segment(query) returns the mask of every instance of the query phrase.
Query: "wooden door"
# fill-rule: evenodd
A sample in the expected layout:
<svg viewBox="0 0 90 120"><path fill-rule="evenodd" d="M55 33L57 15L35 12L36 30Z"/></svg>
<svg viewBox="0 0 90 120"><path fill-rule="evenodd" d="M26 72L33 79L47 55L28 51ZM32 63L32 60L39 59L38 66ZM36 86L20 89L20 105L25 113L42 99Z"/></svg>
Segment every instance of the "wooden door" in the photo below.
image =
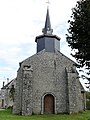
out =
<svg viewBox="0 0 90 120"><path fill-rule="evenodd" d="M44 113L47 114L54 114L54 97L51 95L49 94L45 96L44 99Z"/></svg>

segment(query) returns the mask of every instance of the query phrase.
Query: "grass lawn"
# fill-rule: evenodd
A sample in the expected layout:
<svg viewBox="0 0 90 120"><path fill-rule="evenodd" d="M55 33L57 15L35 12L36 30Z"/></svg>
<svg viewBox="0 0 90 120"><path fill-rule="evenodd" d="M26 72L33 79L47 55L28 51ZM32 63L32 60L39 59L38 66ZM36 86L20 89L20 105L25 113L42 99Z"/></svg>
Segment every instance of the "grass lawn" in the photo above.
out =
<svg viewBox="0 0 90 120"><path fill-rule="evenodd" d="M11 110L0 110L0 120L90 120L90 111L87 111L82 113L70 115L65 115L67 114L61 115L62 114L58 115L39 115L27 116L23 116L13 115L11 112Z"/></svg>

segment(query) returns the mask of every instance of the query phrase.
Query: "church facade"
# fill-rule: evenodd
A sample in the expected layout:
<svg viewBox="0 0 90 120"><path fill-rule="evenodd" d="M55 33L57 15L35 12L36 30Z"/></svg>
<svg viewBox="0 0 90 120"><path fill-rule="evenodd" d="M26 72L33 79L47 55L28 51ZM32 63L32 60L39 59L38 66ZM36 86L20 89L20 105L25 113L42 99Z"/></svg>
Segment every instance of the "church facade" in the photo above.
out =
<svg viewBox="0 0 90 120"><path fill-rule="evenodd" d="M17 73L16 85L14 99L13 112L14 114L25 115L25 116L35 114L52 114L69 113L67 114L76 113L85 110L85 97L84 90L79 80L79 79L75 64L72 60L67 57L60 52L60 38L57 36L52 34L53 30L52 31L51 26L49 14L49 9L47 9L46 19L45 24L42 35L36 37L35 41L37 44L37 53L23 61L19 64L20 66Z"/></svg>

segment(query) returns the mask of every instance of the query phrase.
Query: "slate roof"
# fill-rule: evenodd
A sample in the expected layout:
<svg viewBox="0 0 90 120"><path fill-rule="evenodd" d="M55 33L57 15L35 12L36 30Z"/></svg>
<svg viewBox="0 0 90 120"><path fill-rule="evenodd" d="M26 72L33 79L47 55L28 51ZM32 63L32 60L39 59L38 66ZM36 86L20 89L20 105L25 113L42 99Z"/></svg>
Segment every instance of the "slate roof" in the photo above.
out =
<svg viewBox="0 0 90 120"><path fill-rule="evenodd" d="M6 89L10 84L11 83L12 83L14 79L12 80L7 84L0 89Z"/></svg>

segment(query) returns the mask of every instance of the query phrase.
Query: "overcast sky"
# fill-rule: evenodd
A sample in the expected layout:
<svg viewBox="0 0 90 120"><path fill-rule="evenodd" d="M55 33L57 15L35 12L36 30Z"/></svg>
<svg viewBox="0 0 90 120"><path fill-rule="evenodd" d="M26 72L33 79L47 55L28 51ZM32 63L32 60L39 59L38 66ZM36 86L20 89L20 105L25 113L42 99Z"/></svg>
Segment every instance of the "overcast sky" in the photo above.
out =
<svg viewBox="0 0 90 120"><path fill-rule="evenodd" d="M1 87L4 80L5 82L8 77L11 80L16 77L18 68L19 68L19 62L20 62L25 59L36 53L36 48L35 37L42 34L42 28L44 27L45 21L46 16L47 4L46 5L47 0L0 0L0 87ZM74 6L75 8L76 2L78 0L50 0L50 7L49 5L50 15L51 25L53 29L54 32L52 33L57 35L61 38L60 47L61 45L60 51L67 56L72 59L70 56L70 49L67 44L66 42L66 38L65 34L67 33L68 24L67 22L70 18L72 12L71 10Z"/></svg>

